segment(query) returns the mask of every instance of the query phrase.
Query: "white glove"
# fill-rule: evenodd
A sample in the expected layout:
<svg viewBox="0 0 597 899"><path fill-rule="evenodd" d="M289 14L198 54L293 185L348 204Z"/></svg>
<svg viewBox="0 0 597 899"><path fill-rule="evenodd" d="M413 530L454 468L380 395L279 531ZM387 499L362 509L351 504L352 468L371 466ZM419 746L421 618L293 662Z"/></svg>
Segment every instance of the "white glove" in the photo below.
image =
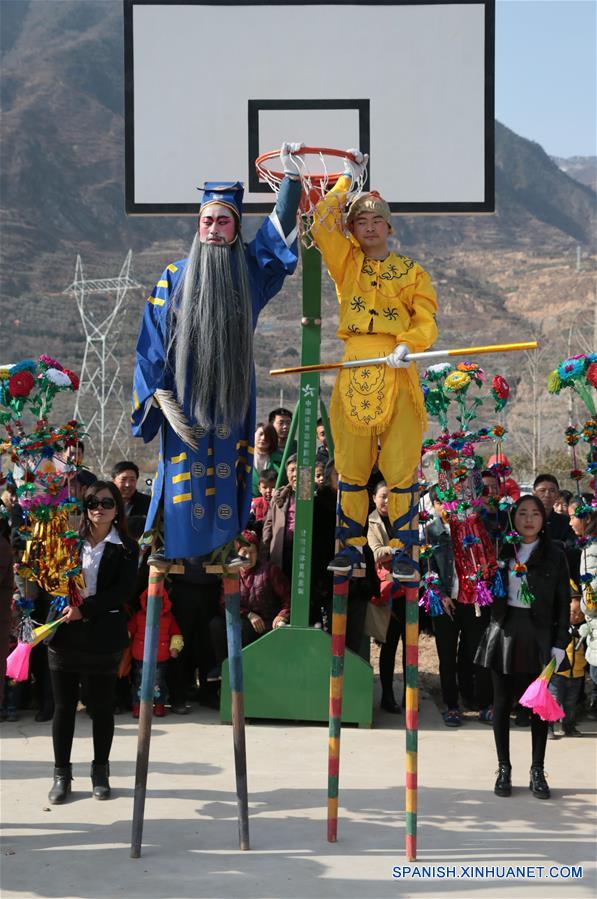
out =
<svg viewBox="0 0 597 899"><path fill-rule="evenodd" d="M406 358L410 351L407 345L403 344L399 344L390 355L387 356L385 361L388 366L392 368L408 368L411 363Z"/></svg>
<svg viewBox="0 0 597 899"><path fill-rule="evenodd" d="M345 151L345 152L355 159L346 157L344 161L344 170L343 174L351 176L353 182L356 182L361 176L367 165L369 157L368 154L363 154L358 148L351 148Z"/></svg>
<svg viewBox="0 0 597 899"><path fill-rule="evenodd" d="M566 654L564 649L562 649L555 647L551 647L551 657L556 660L556 665L555 672L557 672Z"/></svg>
<svg viewBox="0 0 597 899"><path fill-rule="evenodd" d="M301 148L305 146L303 142L282 142L280 157L284 174L296 179L300 176L300 168L293 157Z"/></svg>

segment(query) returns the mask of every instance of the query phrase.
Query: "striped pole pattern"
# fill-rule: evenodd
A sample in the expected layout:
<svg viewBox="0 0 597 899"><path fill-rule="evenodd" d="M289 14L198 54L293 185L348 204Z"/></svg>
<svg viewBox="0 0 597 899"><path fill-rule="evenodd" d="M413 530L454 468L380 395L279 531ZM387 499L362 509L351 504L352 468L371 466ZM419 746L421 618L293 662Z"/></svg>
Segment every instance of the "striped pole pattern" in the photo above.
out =
<svg viewBox="0 0 597 899"><path fill-rule="evenodd" d="M327 838L328 842L337 842L340 744L343 688L343 680L347 611L347 602L350 578L344 575L335 574L334 580L332 627L332 650L330 680L329 725L328 772L328 801Z"/></svg>
<svg viewBox="0 0 597 899"><path fill-rule="evenodd" d="M408 861L416 861L417 821L417 780L418 746L418 649L419 623L418 586L408 586L405 591L406 595L406 788L405 792L406 802L406 857ZM418 547L413 547L413 558L418 561L419 551ZM418 515L415 526L418 527Z"/></svg>
<svg viewBox="0 0 597 899"><path fill-rule="evenodd" d="M249 850L248 788L247 779L243 683L239 579L238 571L225 570L223 580L228 653L229 674L230 680L232 721L238 814L239 844L241 850Z"/></svg>
<svg viewBox="0 0 597 899"><path fill-rule="evenodd" d="M157 568L150 565L149 572L145 637L140 702L140 710L135 780L131 849L130 858L140 858L141 849L148 768L152 717L160 617L162 608L165 573L164 568Z"/></svg>

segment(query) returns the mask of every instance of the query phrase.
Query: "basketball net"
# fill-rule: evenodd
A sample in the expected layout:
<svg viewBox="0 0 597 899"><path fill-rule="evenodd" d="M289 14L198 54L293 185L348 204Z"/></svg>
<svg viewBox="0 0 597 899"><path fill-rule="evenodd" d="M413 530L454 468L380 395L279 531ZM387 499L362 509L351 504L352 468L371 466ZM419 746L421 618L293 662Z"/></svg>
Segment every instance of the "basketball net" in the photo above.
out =
<svg viewBox="0 0 597 899"><path fill-rule="evenodd" d="M343 171L337 171L339 159L350 158L346 151L323 148L304 147L291 156L297 167L302 187L302 194L297 223L300 240L307 249L316 245L311 235L311 228L315 219L331 233L337 226L337 208L334 204L317 208L319 203L342 175ZM256 168L261 180L265 181L277 195L285 174L270 167L279 157L279 151L273 151L260 156L256 161ZM353 181L346 197L345 216L356 197L362 192L367 175L366 167L363 167L358 177Z"/></svg>

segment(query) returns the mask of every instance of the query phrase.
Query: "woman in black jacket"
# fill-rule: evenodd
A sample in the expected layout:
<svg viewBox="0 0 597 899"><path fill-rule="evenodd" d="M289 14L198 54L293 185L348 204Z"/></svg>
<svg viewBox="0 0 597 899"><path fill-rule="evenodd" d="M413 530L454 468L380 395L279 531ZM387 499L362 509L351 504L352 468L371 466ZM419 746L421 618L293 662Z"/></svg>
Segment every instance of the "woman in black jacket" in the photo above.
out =
<svg viewBox="0 0 597 899"><path fill-rule="evenodd" d="M106 800L110 794L108 761L114 730L113 700L118 668L123 649L128 645L127 625L122 606L131 598L136 582L138 554L137 544L127 536L124 503L118 490L112 482L96 481L87 491L84 502L84 514L81 530L82 539L81 563L86 585L81 606L67 606L64 619L49 645L48 659L55 703L52 734L55 760L54 783L48 797L52 804L63 803L71 789L72 769L70 761L80 681L85 678L93 731L94 758L91 769L93 797Z"/></svg>
<svg viewBox="0 0 597 899"><path fill-rule="evenodd" d="M521 538L517 551L518 565L526 565L526 580L532 596L530 604L524 601L523 578L516 575L514 567L517 561L512 543L506 544L501 554L506 590L505 597L493 599L490 624L483 635L474 662L491 670L494 694L493 727L498 759L498 775L494 790L497 796L509 796L511 792L511 768L509 750L509 717L513 702L518 699L553 656L556 660L556 669L563 660L567 643L570 596L569 571L563 547L550 539L545 508L536 496L522 496L513 508L514 528ZM548 799L550 795L543 768L548 728L548 724L532 713L531 717L532 761L529 787L537 798Z"/></svg>

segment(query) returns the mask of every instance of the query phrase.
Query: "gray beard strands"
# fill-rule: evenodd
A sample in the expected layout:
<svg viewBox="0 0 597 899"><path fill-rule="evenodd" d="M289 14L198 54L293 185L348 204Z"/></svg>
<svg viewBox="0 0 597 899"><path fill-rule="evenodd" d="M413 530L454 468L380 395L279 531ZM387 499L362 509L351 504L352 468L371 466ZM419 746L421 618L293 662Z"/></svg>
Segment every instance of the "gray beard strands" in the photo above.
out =
<svg viewBox="0 0 597 899"><path fill-rule="evenodd" d="M178 307L173 302L173 335L176 393L181 404L187 396L193 417L198 425L207 428L215 426L239 426L245 419L250 404L253 367L253 335L252 306L244 248L240 236L231 247L202 244L196 236L191 247ZM236 283L233 277L232 253L235 259Z"/></svg>

